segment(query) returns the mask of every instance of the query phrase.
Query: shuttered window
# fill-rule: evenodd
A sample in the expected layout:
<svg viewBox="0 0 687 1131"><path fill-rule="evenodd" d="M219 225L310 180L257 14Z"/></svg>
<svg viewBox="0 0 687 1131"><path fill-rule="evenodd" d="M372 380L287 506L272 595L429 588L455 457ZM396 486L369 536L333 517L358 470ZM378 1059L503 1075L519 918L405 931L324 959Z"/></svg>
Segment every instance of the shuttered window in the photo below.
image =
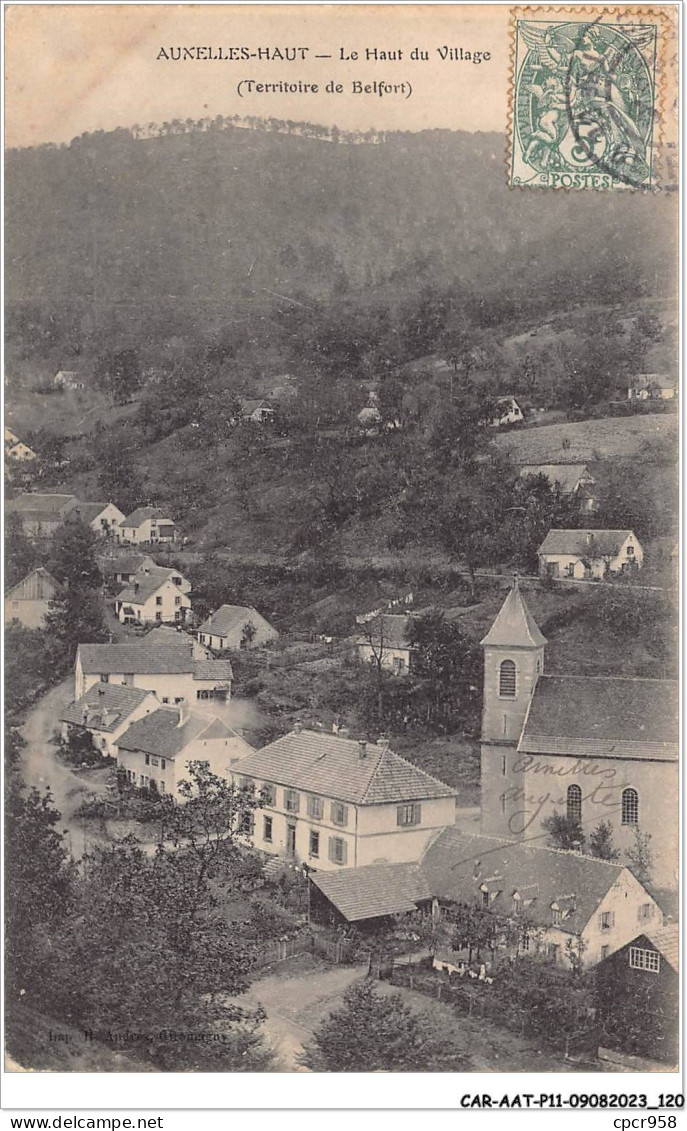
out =
<svg viewBox="0 0 687 1131"><path fill-rule="evenodd" d="M296 813L299 811L299 795L297 791L289 789L284 791L284 806L287 812Z"/></svg>
<svg viewBox="0 0 687 1131"><path fill-rule="evenodd" d="M308 796L307 801L307 808L308 816L318 820L322 818L323 814L323 798L312 796Z"/></svg>
<svg viewBox="0 0 687 1131"><path fill-rule="evenodd" d="M344 839L339 837L329 837L329 860L337 864L344 865L347 863L347 845Z"/></svg>
<svg viewBox="0 0 687 1131"><path fill-rule="evenodd" d="M419 824L421 821L421 805L418 803L413 803L409 804L404 804L397 807L397 826L410 826Z"/></svg>
<svg viewBox="0 0 687 1131"><path fill-rule="evenodd" d="M331 819L333 823L342 826L346 826L348 822L348 806L338 802L333 802L331 806Z"/></svg>
<svg viewBox="0 0 687 1131"><path fill-rule="evenodd" d="M507 659L501 662L499 670L499 696L502 698L516 698L516 666L514 661Z"/></svg>

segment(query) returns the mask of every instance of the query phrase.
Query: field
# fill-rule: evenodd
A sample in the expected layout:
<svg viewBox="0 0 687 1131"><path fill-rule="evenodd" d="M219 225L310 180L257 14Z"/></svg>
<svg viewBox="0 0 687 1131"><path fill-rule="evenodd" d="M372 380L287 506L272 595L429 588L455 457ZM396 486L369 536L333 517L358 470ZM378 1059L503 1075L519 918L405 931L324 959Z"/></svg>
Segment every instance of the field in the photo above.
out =
<svg viewBox="0 0 687 1131"><path fill-rule="evenodd" d="M516 463L567 463L631 457L640 453L645 444L657 441L665 445L667 459L673 451L677 459L678 413L605 418L572 423L550 425L513 431L497 436L496 443L508 452Z"/></svg>

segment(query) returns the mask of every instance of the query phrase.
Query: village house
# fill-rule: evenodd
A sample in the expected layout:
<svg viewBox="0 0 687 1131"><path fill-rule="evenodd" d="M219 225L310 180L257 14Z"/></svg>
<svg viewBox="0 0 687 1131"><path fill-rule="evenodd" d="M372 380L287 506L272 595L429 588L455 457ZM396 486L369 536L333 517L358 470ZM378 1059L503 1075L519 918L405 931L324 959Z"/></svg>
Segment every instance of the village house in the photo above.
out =
<svg viewBox="0 0 687 1131"><path fill-rule="evenodd" d="M115 603L115 612L121 622L135 624L181 622L185 620L191 607L190 592L190 584L179 571L165 567L154 565L143 565L134 575L131 581L117 596Z"/></svg>
<svg viewBox="0 0 687 1131"><path fill-rule="evenodd" d="M564 577L579 579L602 579L608 574L622 573L641 568L643 563L643 549L632 530L566 530L551 529L538 550L539 568L541 576Z"/></svg>
<svg viewBox="0 0 687 1131"><path fill-rule="evenodd" d="M443 908L462 903L491 911L522 929L513 933L516 941L506 948L516 956L543 957L566 966L573 955L590 968L622 946L637 933L639 923L662 924L662 914L656 902L627 867L577 853L461 832L454 827L445 829L432 839L416 864L374 865L332 873L316 872L311 877L314 886L340 918L364 928L383 917L424 908L440 919ZM444 964L450 964L450 956L443 953ZM314 900L315 913L323 906Z"/></svg>
<svg viewBox="0 0 687 1131"><path fill-rule="evenodd" d="M37 567L5 595L4 606L4 619L6 624L15 620L30 629L43 628L50 606L50 602L63 593L63 586L43 567Z"/></svg>
<svg viewBox="0 0 687 1131"><path fill-rule="evenodd" d="M69 494L25 492L13 499L7 501L5 505L6 514L17 514L21 521L24 533L33 538L50 538L62 524L66 516L78 501L75 496Z"/></svg>
<svg viewBox="0 0 687 1131"><path fill-rule="evenodd" d="M269 403L267 399L243 399L241 402L241 421L262 425L270 422L274 419L276 414L274 405Z"/></svg>
<svg viewBox="0 0 687 1131"><path fill-rule="evenodd" d="M9 444L5 443L5 456L8 461L20 463L33 461L37 458L36 454L30 447L18 439L16 442Z"/></svg>
<svg viewBox="0 0 687 1131"><path fill-rule="evenodd" d="M175 639L171 639L172 630L164 629L166 636L159 638L150 633L139 642L120 644L79 644L75 665L75 699L81 699L94 684L99 682L131 686L155 692L162 704L174 704L186 699L190 702L213 701L226 702L230 699L233 674L229 660L209 658L198 654L199 645L183 632Z"/></svg>
<svg viewBox="0 0 687 1131"><path fill-rule="evenodd" d="M409 618L404 615L382 613L367 621L361 634L356 637L355 642L360 662L374 665L398 675L407 674L410 669L412 654L411 646L408 641L409 627Z"/></svg>
<svg viewBox="0 0 687 1131"><path fill-rule="evenodd" d="M118 770L123 772L131 787L144 788L180 799L179 782L189 779L188 766L190 762L199 762L212 773L226 780L231 781L231 768L255 752L253 748L220 718L190 708L183 699L176 707L162 707L133 723L116 740Z"/></svg>
<svg viewBox="0 0 687 1131"><path fill-rule="evenodd" d="M122 520L119 526L115 528L115 536L118 542L123 543L152 544L173 544L177 537L175 524L168 516L167 511L151 505L138 508Z"/></svg>
<svg viewBox="0 0 687 1131"><path fill-rule="evenodd" d="M507 395L496 398L497 414L490 422L491 426L496 427L521 423L524 422L525 417L522 409L515 397L511 395Z"/></svg>
<svg viewBox="0 0 687 1131"><path fill-rule="evenodd" d="M113 503L87 502L77 501L66 516L66 521L81 520L95 532L103 537L107 537L114 534L116 528L120 526L125 517L122 511Z"/></svg>
<svg viewBox="0 0 687 1131"><path fill-rule="evenodd" d="M8 426L4 426L4 442L5 448L19 442L19 438Z"/></svg>
<svg viewBox="0 0 687 1131"><path fill-rule="evenodd" d="M130 582L137 572L145 567L149 568L157 565L153 558L142 553L129 553L117 551L112 553L98 555L98 565L106 581L114 586Z"/></svg>
<svg viewBox="0 0 687 1131"><path fill-rule="evenodd" d="M116 741L132 722L156 710L161 705L154 692L130 686L98 682L91 686L85 696L66 707L60 717L62 738L66 743L73 732L88 731L95 749L105 756L117 757Z"/></svg>
<svg viewBox="0 0 687 1131"><path fill-rule="evenodd" d="M55 376L53 380L53 384L56 389L63 390L69 390L71 391L84 389L84 382L77 372L60 370Z"/></svg>
<svg viewBox="0 0 687 1131"><path fill-rule="evenodd" d="M653 881L661 887L675 887L678 846L678 772L677 685L674 681L613 676L546 675L544 669L546 642L515 583L482 645L484 650L484 685L481 748L482 831L490 835L527 840L548 835L542 823L556 812L575 820L588 836L602 821L610 823L614 846L624 854L635 845L637 831L652 835Z"/></svg>
<svg viewBox="0 0 687 1131"><path fill-rule="evenodd" d="M208 617L196 632L200 643L218 651L258 647L275 638L279 635L277 630L260 614L254 608L224 604Z"/></svg>
<svg viewBox="0 0 687 1131"><path fill-rule="evenodd" d="M317 868L357 867L374 862L417 860L432 835L455 819L455 791L394 753L384 738L375 743L297 729L249 756L241 765L238 785L252 785L265 797L250 838L257 849Z"/></svg>
<svg viewBox="0 0 687 1131"><path fill-rule="evenodd" d="M677 384L675 379L665 374L639 374L632 378L627 389L627 396L629 400L671 400L677 397Z"/></svg>
<svg viewBox="0 0 687 1131"><path fill-rule="evenodd" d="M677 1060L679 1025L679 930L677 922L668 924L651 923L639 929L633 938L603 960L596 970L597 1009L603 1032L602 1044L634 1054L670 1062Z"/></svg>
<svg viewBox="0 0 687 1131"><path fill-rule="evenodd" d="M547 479L552 488L557 488L563 496L574 496L579 503L580 513L589 513L597 509L598 501L594 492L595 480L585 464L544 464L540 465L527 465L520 468L520 478L543 476Z"/></svg>

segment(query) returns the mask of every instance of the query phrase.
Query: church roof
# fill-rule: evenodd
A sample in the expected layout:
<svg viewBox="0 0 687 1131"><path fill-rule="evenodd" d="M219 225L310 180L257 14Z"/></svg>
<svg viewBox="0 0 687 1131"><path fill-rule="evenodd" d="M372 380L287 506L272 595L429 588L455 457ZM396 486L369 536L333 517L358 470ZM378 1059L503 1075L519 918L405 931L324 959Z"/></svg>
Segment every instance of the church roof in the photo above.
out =
<svg viewBox="0 0 687 1131"><path fill-rule="evenodd" d="M522 752L536 754L565 754L575 757L624 757L671 761L678 757L678 687L676 682L668 680L608 677L550 676L539 677L518 748Z"/></svg>
<svg viewBox="0 0 687 1131"><path fill-rule="evenodd" d="M516 580L490 630L480 643L484 645L491 645L513 647L537 647L548 643L539 629L523 598Z"/></svg>

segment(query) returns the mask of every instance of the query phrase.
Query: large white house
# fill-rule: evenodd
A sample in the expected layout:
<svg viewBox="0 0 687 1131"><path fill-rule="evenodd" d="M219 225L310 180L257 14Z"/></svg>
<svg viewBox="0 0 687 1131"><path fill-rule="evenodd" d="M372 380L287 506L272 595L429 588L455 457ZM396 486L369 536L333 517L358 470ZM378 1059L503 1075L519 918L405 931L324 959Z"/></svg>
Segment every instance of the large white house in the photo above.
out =
<svg viewBox="0 0 687 1131"><path fill-rule="evenodd" d="M380 861L416 861L432 836L445 826L454 823L456 791L394 753L384 739L373 743L297 729L247 757L239 766L239 785L251 785L265 797L262 807L257 813L251 839L256 848L321 869L357 866Z"/></svg>
<svg viewBox="0 0 687 1131"><path fill-rule="evenodd" d="M176 527L164 509L153 506L142 506L123 519L115 531L115 537L119 542L132 544L173 543L176 539Z"/></svg>
<svg viewBox="0 0 687 1131"><path fill-rule="evenodd" d="M151 633L140 642L117 644L82 644L78 647L75 665L75 699L81 699L94 684L99 682L125 685L153 691L163 704L175 704L186 700L190 702L213 701L226 702L231 696L232 670L229 660L210 658L198 655L195 642L185 634L179 634L178 640L170 639L173 630L164 629L165 639L150 641Z"/></svg>
<svg viewBox="0 0 687 1131"><path fill-rule="evenodd" d="M90 687L85 696L67 706L60 717L63 740L67 740L72 732L85 730L89 733L94 747L104 755L116 756L116 741L132 722L156 710L161 705L154 692L129 686L99 682Z"/></svg>
<svg viewBox="0 0 687 1131"><path fill-rule="evenodd" d="M603 579L607 573L620 573L641 568L643 563L643 549L632 530L611 530L551 529L539 548L538 555L541 574L553 577L568 577L580 580L596 578Z"/></svg>
<svg viewBox="0 0 687 1131"><path fill-rule="evenodd" d="M125 517L122 511L112 502L85 502L77 501L72 508L67 516L67 521L80 519L96 533L104 536L113 535Z"/></svg>
<svg viewBox="0 0 687 1131"><path fill-rule="evenodd" d="M191 607L190 592L190 582L177 570L155 565L144 564L137 571L127 585L117 596L115 603L115 610L119 620L123 623L151 624L158 623L182 623Z"/></svg>

